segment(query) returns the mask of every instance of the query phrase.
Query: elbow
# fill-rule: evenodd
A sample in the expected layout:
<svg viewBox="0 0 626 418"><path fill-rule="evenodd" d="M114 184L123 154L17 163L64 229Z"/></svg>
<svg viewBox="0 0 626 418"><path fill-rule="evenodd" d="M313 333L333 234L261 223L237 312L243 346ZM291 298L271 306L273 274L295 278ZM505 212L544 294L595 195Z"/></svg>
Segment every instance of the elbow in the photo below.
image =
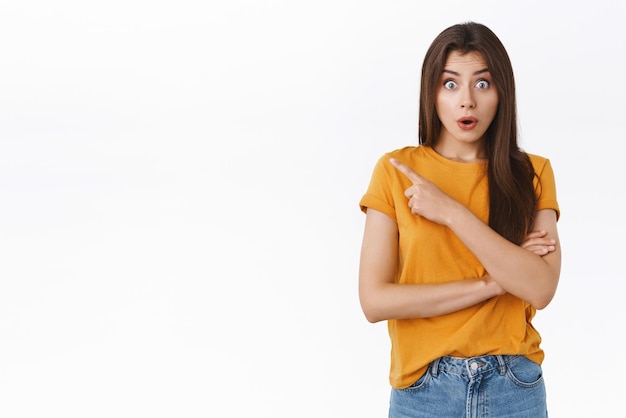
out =
<svg viewBox="0 0 626 418"><path fill-rule="evenodd" d="M552 279L551 283L539 297L533 305L537 310L542 310L546 308L550 304L554 297L557 289L559 279L558 275Z"/></svg>
<svg viewBox="0 0 626 418"><path fill-rule="evenodd" d="M524 290L524 294L522 296L521 292L517 296L524 300L538 310L543 310L550 304L554 297L557 289L559 279L558 274L555 276L546 277L532 284Z"/></svg>
<svg viewBox="0 0 626 418"><path fill-rule="evenodd" d="M544 309L549 305L553 298L555 293L554 291L541 295L540 295L532 300L527 301L532 305L532 306L538 310L542 310Z"/></svg>
<svg viewBox="0 0 626 418"><path fill-rule="evenodd" d="M380 311L381 310L377 308L376 304L368 300L367 298L361 297L361 307L364 315L368 322L372 323L376 323L385 320L385 319Z"/></svg>
<svg viewBox="0 0 626 418"><path fill-rule="evenodd" d="M373 323L371 324L377 323L385 319L371 312L368 312L364 310L365 317L369 323Z"/></svg>
<svg viewBox="0 0 626 418"><path fill-rule="evenodd" d="M546 308L550 303L552 299L552 294L548 297L541 298L531 303L537 310L542 310Z"/></svg>
<svg viewBox="0 0 626 418"><path fill-rule="evenodd" d="M362 310L367 321L371 323L376 323L381 321L384 320L384 319L377 310L363 304L362 305Z"/></svg>

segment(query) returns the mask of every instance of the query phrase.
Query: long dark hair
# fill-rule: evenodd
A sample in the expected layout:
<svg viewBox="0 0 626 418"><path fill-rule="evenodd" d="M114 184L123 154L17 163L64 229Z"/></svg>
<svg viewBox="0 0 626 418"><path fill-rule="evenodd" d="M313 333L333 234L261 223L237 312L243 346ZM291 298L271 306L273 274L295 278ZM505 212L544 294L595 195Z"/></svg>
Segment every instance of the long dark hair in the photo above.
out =
<svg viewBox="0 0 626 418"><path fill-rule="evenodd" d="M422 69L419 114L419 143L429 146L436 145L443 126L437 115L435 105L436 92L445 63L450 52L457 51L463 54L470 52L477 52L481 54L487 65L498 93L498 106L495 117L486 133L485 153L488 161L487 170L489 193L489 226L513 243L520 244L533 225L536 210L537 200L533 184L534 170L528 155L519 148L517 141L517 125L515 87L513 71L509 57L504 47L496 35L486 26L472 22L452 26L446 29L437 36L426 53Z"/></svg>

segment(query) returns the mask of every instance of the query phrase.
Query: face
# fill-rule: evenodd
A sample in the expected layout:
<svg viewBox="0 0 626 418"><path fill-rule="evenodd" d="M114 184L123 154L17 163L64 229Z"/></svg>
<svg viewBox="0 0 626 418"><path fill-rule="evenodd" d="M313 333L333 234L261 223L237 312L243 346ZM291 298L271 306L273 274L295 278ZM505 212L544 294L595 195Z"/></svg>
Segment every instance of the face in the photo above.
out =
<svg viewBox="0 0 626 418"><path fill-rule="evenodd" d="M472 52L463 55L456 51L452 51L448 56L436 92L436 99L435 103L437 114L442 124L442 129L438 142L439 146L448 148L465 149L469 148L480 149L483 145L485 134L496 114L498 103L498 95L485 61L480 53Z"/></svg>

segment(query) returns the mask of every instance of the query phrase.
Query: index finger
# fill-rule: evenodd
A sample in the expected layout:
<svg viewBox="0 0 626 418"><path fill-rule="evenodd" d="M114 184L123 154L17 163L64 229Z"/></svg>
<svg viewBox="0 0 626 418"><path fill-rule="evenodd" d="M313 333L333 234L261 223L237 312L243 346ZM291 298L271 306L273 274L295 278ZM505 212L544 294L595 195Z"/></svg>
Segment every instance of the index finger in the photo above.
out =
<svg viewBox="0 0 626 418"><path fill-rule="evenodd" d="M419 175L412 169L407 165L391 157L390 161L392 165L393 165L409 179L414 185L422 179L420 175Z"/></svg>

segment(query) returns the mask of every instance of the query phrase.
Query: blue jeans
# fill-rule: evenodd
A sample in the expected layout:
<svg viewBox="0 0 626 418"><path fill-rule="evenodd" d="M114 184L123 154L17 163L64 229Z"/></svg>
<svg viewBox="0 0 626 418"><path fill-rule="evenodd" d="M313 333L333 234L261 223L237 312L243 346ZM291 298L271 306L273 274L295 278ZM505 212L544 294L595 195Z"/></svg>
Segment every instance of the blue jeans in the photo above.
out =
<svg viewBox="0 0 626 418"><path fill-rule="evenodd" d="M429 418L434 417L457 418L463 417L474 418L540 418L547 417L546 395L541 366L520 355L468 357L466 358L443 357L432 362L429 366L427 372L410 387L403 389L392 389L389 414L389 418Z"/></svg>

